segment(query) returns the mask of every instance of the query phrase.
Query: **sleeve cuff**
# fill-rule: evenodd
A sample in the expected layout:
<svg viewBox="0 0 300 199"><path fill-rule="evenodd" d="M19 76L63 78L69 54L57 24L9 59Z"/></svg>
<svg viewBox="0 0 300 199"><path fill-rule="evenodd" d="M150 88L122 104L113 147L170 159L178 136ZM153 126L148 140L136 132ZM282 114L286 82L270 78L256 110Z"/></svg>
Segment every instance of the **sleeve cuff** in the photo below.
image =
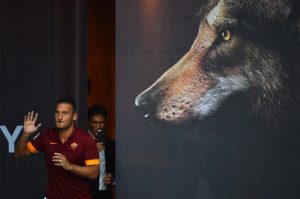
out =
<svg viewBox="0 0 300 199"><path fill-rule="evenodd" d="M86 160L85 163L87 166L94 165L99 165L100 164L100 160L98 159L92 159L90 160Z"/></svg>
<svg viewBox="0 0 300 199"><path fill-rule="evenodd" d="M27 147L31 153L36 153L39 151L37 150L36 149L32 144L33 143L29 142L27 143Z"/></svg>

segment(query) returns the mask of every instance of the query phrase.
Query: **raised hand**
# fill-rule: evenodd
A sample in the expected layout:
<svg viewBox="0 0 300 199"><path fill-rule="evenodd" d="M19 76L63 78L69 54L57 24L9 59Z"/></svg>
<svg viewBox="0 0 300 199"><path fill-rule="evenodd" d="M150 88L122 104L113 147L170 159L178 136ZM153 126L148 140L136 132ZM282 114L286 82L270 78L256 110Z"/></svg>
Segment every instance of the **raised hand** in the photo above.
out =
<svg viewBox="0 0 300 199"><path fill-rule="evenodd" d="M36 122L38 117L38 113L36 113L32 111L30 112L26 115L24 117L24 121L23 130L25 134L31 134L38 130L38 128L42 125L40 124L36 125Z"/></svg>

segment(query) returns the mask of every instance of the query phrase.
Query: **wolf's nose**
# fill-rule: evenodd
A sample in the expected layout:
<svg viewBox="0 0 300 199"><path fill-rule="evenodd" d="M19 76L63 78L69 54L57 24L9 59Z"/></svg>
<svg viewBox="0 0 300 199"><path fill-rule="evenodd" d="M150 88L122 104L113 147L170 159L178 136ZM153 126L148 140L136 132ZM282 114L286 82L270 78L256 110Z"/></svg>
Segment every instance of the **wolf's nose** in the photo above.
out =
<svg viewBox="0 0 300 199"><path fill-rule="evenodd" d="M145 98L144 100L145 96L144 98L144 93L142 93L138 95L135 99L135 106L139 108L140 108L145 105L147 104Z"/></svg>
<svg viewBox="0 0 300 199"><path fill-rule="evenodd" d="M155 116L153 114L155 110L155 106L153 101L149 95L149 93L148 92L144 92L140 94L135 98L135 105L142 113L145 118L151 117Z"/></svg>
<svg viewBox="0 0 300 199"><path fill-rule="evenodd" d="M146 114L150 114L148 112L149 110L149 106L148 108L150 101L148 96L147 98L148 94L144 92L140 94L135 98L135 106Z"/></svg>

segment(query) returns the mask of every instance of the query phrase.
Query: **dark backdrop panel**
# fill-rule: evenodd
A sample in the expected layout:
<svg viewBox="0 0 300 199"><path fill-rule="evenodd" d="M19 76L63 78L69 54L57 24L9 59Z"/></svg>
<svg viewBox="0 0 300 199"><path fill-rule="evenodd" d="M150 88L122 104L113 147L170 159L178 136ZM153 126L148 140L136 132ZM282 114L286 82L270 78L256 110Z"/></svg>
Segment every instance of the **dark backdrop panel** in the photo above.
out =
<svg viewBox="0 0 300 199"><path fill-rule="evenodd" d="M134 105L134 100L136 96L153 82L165 71L179 59L190 47L197 34L199 22L198 11L203 2L199 1L183 1L179 0L165 1L152 1L143 2L136 0L123 0L117 2L116 19L117 91L117 177L118 175L117 197L121 199L152 198L190 198L181 195L194 190L195 182L190 180L192 172L196 173L195 168L191 171L191 168L181 168L182 164L190 164L192 160L183 161L178 155L178 150L183 148L181 141L179 141L183 134L178 134L167 128L149 125L148 123L137 110Z"/></svg>
<svg viewBox="0 0 300 199"><path fill-rule="evenodd" d="M162 198L178 199L187 198L215 199L278 198L282 199L298 198L300 192L299 171L299 152L298 117L292 119L288 128L274 130L273 127L279 125L275 122L267 125L256 115L250 114L252 109L248 95L239 94L229 97L214 114L204 120L180 125L168 125L150 121L139 112L134 104L136 96L147 88L188 51L197 35L200 19L197 14L205 1L193 0L186 1L176 0L149 1L127 0L118 0L116 6L116 46L117 82L117 170L118 182L117 198L126 199L141 198L145 199ZM291 96L299 99L297 83ZM287 53L296 55L292 48L286 48ZM300 109L295 109L287 115L292 115ZM266 36L263 40L268 41Z"/></svg>
<svg viewBox="0 0 300 199"><path fill-rule="evenodd" d="M23 124L23 116L29 111L34 110L39 112L39 120L42 124L41 130L53 126L55 100L62 97L73 97L77 103L79 114L79 126L86 127L86 99L87 95L86 66L86 24L87 6L85 1L51 1L28 0L24 1L14 0L2 0L0 4L0 86L1 93L0 98L0 125L5 126L12 135L17 126ZM33 155L25 159L14 159L14 153L9 153L7 140L1 130L0 132L0 180L1 194L3 198L20 199L42 198L45 191L47 175L42 154Z"/></svg>

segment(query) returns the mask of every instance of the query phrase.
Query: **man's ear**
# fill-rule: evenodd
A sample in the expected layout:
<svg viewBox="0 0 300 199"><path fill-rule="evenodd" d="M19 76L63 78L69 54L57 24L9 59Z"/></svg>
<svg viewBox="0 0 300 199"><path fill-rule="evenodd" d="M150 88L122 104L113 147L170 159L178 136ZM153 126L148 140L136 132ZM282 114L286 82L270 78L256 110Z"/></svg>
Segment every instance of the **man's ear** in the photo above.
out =
<svg viewBox="0 0 300 199"><path fill-rule="evenodd" d="M76 121L78 117L78 113L76 111L73 115L73 121Z"/></svg>

